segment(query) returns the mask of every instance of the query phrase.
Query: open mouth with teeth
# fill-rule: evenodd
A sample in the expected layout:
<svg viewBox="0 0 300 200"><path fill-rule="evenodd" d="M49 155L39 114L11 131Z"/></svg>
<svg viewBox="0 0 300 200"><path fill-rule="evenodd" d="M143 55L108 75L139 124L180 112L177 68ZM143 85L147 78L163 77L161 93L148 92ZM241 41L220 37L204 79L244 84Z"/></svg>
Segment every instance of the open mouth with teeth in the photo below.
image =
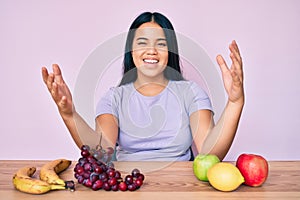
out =
<svg viewBox="0 0 300 200"><path fill-rule="evenodd" d="M154 64L158 63L158 60L156 59L143 59L144 62L148 64Z"/></svg>

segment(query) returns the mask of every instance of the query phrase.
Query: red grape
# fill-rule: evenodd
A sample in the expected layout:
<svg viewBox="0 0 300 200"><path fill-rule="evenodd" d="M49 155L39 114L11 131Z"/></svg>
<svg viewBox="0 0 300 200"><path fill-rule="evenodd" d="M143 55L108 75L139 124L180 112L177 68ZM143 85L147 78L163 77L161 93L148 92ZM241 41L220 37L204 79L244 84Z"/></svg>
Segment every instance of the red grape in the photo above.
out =
<svg viewBox="0 0 300 200"><path fill-rule="evenodd" d="M127 184L124 182L120 182L119 185L119 189L122 191L126 191L127 189Z"/></svg>
<svg viewBox="0 0 300 200"><path fill-rule="evenodd" d="M88 145L84 145L81 147L81 151L86 151L84 150L90 151L90 147Z"/></svg>
<svg viewBox="0 0 300 200"><path fill-rule="evenodd" d="M94 172L98 173L96 174L101 174L103 171L101 167L102 166L95 166L94 168Z"/></svg>
<svg viewBox="0 0 300 200"><path fill-rule="evenodd" d="M115 172L115 177L118 179L122 178L121 177L121 173L118 171Z"/></svg>
<svg viewBox="0 0 300 200"><path fill-rule="evenodd" d="M97 180L97 182L96 180L92 186L93 191L94 190L98 190L102 188L103 184L104 183L100 180Z"/></svg>
<svg viewBox="0 0 300 200"><path fill-rule="evenodd" d="M119 189L119 185L117 184L113 185L111 187L112 192L113 191L118 191Z"/></svg>
<svg viewBox="0 0 300 200"><path fill-rule="evenodd" d="M92 185L92 181L90 179L86 179L83 181L83 185L87 187L91 187Z"/></svg>
<svg viewBox="0 0 300 200"><path fill-rule="evenodd" d="M110 191L111 190L111 186L107 183L109 182L104 182L103 187L102 188L107 191Z"/></svg>
<svg viewBox="0 0 300 200"><path fill-rule="evenodd" d="M99 179L98 173L97 175L94 171L90 176L90 179L92 183L93 183Z"/></svg>
<svg viewBox="0 0 300 200"><path fill-rule="evenodd" d="M129 191L135 191L136 189L136 185L134 184L129 184L127 187Z"/></svg>
<svg viewBox="0 0 300 200"><path fill-rule="evenodd" d="M81 153L81 155L85 158L89 156L90 154L88 150L83 150Z"/></svg>
<svg viewBox="0 0 300 200"><path fill-rule="evenodd" d="M136 179L134 182L135 185L139 187L142 186L143 182L144 181L140 179Z"/></svg>
<svg viewBox="0 0 300 200"><path fill-rule="evenodd" d="M141 179L143 182L145 178L143 174L139 174L137 177L137 179Z"/></svg>
<svg viewBox="0 0 300 200"><path fill-rule="evenodd" d="M114 169L111 168L106 171L108 172L106 172L109 177L115 177L115 173L116 174Z"/></svg>
<svg viewBox="0 0 300 200"><path fill-rule="evenodd" d="M113 178L109 178L108 183L110 186L116 185L117 184L117 180L114 176Z"/></svg>
<svg viewBox="0 0 300 200"><path fill-rule="evenodd" d="M130 191L134 191L140 188L143 184L144 176L139 169L133 169L129 175L125 176L124 181L121 174L121 173L114 168L114 164L111 161L112 155L114 152L114 148L107 148L106 151L99 145L96 149L92 149L87 145L83 145L81 148L81 156L78 161L74 168L74 177L77 179L78 183L90 188L95 191L102 189L108 191L119 191L117 190L124 191L128 190Z"/></svg>
<svg viewBox="0 0 300 200"><path fill-rule="evenodd" d="M139 170L135 168L136 169L133 169L131 173L133 177L137 177L140 173L140 171Z"/></svg>
<svg viewBox="0 0 300 200"><path fill-rule="evenodd" d="M84 180L84 177L82 176L78 176L77 179L78 183L82 184Z"/></svg>
<svg viewBox="0 0 300 200"><path fill-rule="evenodd" d="M92 167L91 163L87 163L89 162L85 163L83 167L84 167L84 171L92 171Z"/></svg>
<svg viewBox="0 0 300 200"><path fill-rule="evenodd" d="M133 177L131 175L127 175L125 178L125 181L128 185L133 183Z"/></svg>
<svg viewBox="0 0 300 200"><path fill-rule="evenodd" d="M77 167L76 172L77 174L82 175L83 175L84 171L84 168L82 166L78 166L80 167Z"/></svg>
<svg viewBox="0 0 300 200"><path fill-rule="evenodd" d="M104 181L107 180L108 177L106 173L104 172L99 175L99 179Z"/></svg>
<svg viewBox="0 0 300 200"><path fill-rule="evenodd" d="M83 174L83 176L85 179L89 179L90 177L91 172L86 172L86 170Z"/></svg>

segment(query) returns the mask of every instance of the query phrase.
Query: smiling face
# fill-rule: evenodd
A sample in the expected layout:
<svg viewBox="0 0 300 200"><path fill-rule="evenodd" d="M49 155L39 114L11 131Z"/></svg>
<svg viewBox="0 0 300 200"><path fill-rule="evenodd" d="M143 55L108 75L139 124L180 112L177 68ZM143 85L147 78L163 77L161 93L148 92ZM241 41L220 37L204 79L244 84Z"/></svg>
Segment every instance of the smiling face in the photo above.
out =
<svg viewBox="0 0 300 200"><path fill-rule="evenodd" d="M160 82L165 80L163 72L167 65L168 61L168 48L166 38L163 30L157 23L153 22L148 22L143 24L136 30L134 39L133 40L132 51L132 55L134 63L137 68L137 74L138 76L137 81L142 82L156 82L156 81Z"/></svg>

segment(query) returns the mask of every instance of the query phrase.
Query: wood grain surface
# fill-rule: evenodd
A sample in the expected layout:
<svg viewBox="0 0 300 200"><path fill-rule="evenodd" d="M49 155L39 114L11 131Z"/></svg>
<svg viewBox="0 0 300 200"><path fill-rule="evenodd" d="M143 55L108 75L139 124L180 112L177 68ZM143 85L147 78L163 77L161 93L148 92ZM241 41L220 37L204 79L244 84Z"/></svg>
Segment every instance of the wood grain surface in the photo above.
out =
<svg viewBox="0 0 300 200"><path fill-rule="evenodd" d="M128 174L132 169L136 168L140 169L145 176L145 180L143 185L139 190L132 192L128 191L124 192L119 191L115 192L111 191L108 192L103 190L93 191L80 184L76 184L76 191L72 192L67 190L63 191L52 191L42 195L36 195L26 194L16 190L12 183L13 174L20 168L24 166L33 166L37 167L37 171L34 176L38 178L39 168L48 161L14 160L0 160L0 200L20 199L24 200L45 199L54 199L58 200L75 199L123 199L127 198L132 199L163 199L169 197L173 199L201 199L205 197L211 199L218 199L222 198L229 199L300 199L300 161L272 161L268 163L270 168L268 177L265 183L259 187L250 187L242 184L237 190L230 192L225 192L217 191L206 182L199 181L193 174L192 166L192 162L175 162L171 163L167 162L115 162L115 168L121 171L123 177ZM77 161L73 161L71 166L65 171L60 174L63 179L76 181L73 174L73 169Z"/></svg>

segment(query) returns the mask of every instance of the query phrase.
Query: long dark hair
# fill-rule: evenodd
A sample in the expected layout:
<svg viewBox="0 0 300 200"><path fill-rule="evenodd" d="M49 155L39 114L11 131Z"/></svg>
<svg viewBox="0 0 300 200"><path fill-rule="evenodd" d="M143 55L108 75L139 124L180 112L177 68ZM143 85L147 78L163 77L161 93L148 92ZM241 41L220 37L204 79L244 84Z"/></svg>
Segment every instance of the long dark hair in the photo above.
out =
<svg viewBox="0 0 300 200"><path fill-rule="evenodd" d="M133 61L132 54L131 55L133 40L135 35L136 29L140 27L143 24L147 22L151 22L151 21L155 22L163 28L164 33L166 37L168 49L168 61L166 69L164 72L165 77L170 80L183 80L180 67L178 51L178 47L176 35L172 24L171 23L168 18L161 14L156 12L153 13L149 12L144 12L137 17L130 26L125 46L125 51L123 65L123 76L120 85L123 85L135 81L137 77L136 67Z"/></svg>

